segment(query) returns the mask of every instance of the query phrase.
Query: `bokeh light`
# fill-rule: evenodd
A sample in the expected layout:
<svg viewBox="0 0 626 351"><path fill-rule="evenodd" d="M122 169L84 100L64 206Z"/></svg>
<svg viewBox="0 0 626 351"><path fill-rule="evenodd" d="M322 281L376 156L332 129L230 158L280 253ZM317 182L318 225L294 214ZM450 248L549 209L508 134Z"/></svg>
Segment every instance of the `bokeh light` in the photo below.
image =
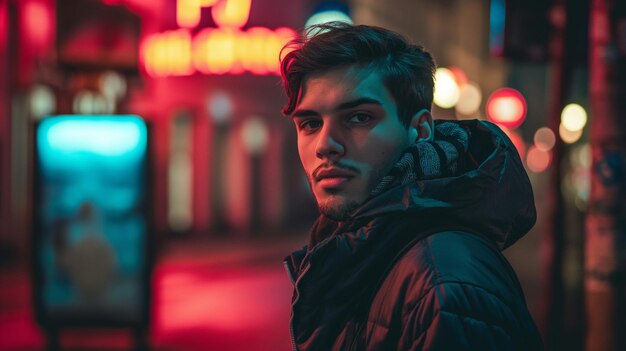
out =
<svg viewBox="0 0 626 351"><path fill-rule="evenodd" d="M569 155L569 162L570 170L564 180L563 185L564 195L581 211L585 211L587 206L591 185L591 148L588 142L573 146L572 151Z"/></svg>
<svg viewBox="0 0 626 351"><path fill-rule="evenodd" d="M577 130L573 131L566 128L565 127L563 123L561 123L559 127L559 133L560 137L563 141L564 142L568 144L572 144L576 142L581 138L583 131L582 129Z"/></svg>
<svg viewBox="0 0 626 351"><path fill-rule="evenodd" d="M583 129L587 122L587 113L583 107L574 103L572 103L565 106L562 111L561 116L561 123L566 130L573 131L577 131Z"/></svg>
<svg viewBox="0 0 626 351"><path fill-rule="evenodd" d="M543 151L547 151L551 150L554 146L556 142L556 137L554 133L550 128L546 127L542 127L537 130L534 135L534 142L537 148Z"/></svg>
<svg viewBox="0 0 626 351"><path fill-rule="evenodd" d="M434 103L438 106L445 109L451 108L455 106L459 99L460 91L453 72L446 68L441 67L436 69L435 80Z"/></svg>
<svg viewBox="0 0 626 351"><path fill-rule="evenodd" d="M99 84L100 90L104 96L110 99L117 99L125 95L127 88L126 81L123 76L116 72L112 71L108 71L101 75L99 80Z"/></svg>
<svg viewBox="0 0 626 351"><path fill-rule="evenodd" d="M590 168L592 163L592 155L590 143L586 142L582 143L573 149L572 154L572 158L574 163L575 161L576 166L582 166L580 167Z"/></svg>
<svg viewBox="0 0 626 351"><path fill-rule="evenodd" d="M456 111L463 115L471 115L477 112L480 106L482 99L482 93L479 86L473 82L469 82L466 84L461 86L459 92L459 99L456 105Z"/></svg>
<svg viewBox="0 0 626 351"><path fill-rule="evenodd" d="M115 104L113 100L108 99L103 95L98 92L86 90L78 92L75 96L73 102L73 112L76 114L88 115L103 114L109 114L113 112L115 108Z"/></svg>
<svg viewBox="0 0 626 351"><path fill-rule="evenodd" d="M54 24L50 18L54 18L50 14L51 10L46 4L40 1L30 1L25 2L22 14L22 23L31 45L38 47L47 43L52 37L54 33Z"/></svg>
<svg viewBox="0 0 626 351"><path fill-rule="evenodd" d="M551 152L539 149L536 145L532 145L528 150L527 156L526 160L528 169L535 173L540 173L545 171L549 167L551 160Z"/></svg>
<svg viewBox="0 0 626 351"><path fill-rule="evenodd" d="M515 128L522 124L526 116L527 108L526 102L522 94L517 90L510 88L502 88L493 92L490 96L486 104L486 109L487 117L493 122L511 129Z"/></svg>
<svg viewBox="0 0 626 351"><path fill-rule="evenodd" d="M233 110L233 105L232 101L230 97L227 93L222 91L218 91L211 96L208 101L208 108L209 116L218 124L225 124L229 122L232 116Z"/></svg>
<svg viewBox="0 0 626 351"><path fill-rule="evenodd" d="M241 130L241 137L246 150L252 154L258 154L264 151L269 139L269 133L266 124L262 118L257 116L252 116L246 119Z"/></svg>
<svg viewBox="0 0 626 351"><path fill-rule="evenodd" d="M46 115L52 114L56 109L56 98L52 90L47 86L38 84L34 86L29 95L29 102L30 106L31 114L36 120Z"/></svg>

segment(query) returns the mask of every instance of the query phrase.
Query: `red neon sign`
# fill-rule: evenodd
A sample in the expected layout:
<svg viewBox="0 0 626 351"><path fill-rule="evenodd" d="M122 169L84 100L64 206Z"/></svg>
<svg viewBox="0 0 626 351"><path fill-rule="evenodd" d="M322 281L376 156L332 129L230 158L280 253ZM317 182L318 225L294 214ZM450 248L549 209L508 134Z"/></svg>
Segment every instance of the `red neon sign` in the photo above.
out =
<svg viewBox="0 0 626 351"><path fill-rule="evenodd" d="M273 30L262 27L254 27L244 31L240 29L248 22L251 0L177 0L177 23L181 29L150 35L141 44L141 56L147 73L152 77L175 76L187 76L197 72L205 74L238 74L249 72L259 75L272 74L279 74L279 54L282 47L297 34L294 30L284 27ZM193 38L189 30L200 23L200 10L206 7L211 7L211 13L219 28L207 28L199 31Z"/></svg>

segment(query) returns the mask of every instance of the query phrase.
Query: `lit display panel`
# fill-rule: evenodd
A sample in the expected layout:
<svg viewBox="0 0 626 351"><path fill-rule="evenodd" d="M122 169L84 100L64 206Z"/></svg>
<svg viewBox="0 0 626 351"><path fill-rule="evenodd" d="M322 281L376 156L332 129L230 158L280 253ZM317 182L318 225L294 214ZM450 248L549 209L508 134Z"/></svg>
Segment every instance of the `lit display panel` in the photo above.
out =
<svg viewBox="0 0 626 351"><path fill-rule="evenodd" d="M149 269L147 245L148 235L147 187L148 133L146 124L140 117L132 115L100 116L81 116L70 115L49 117L40 122L36 129L36 167L35 208L36 217L34 238L35 250L36 289L39 317L45 320L77 322L83 320L94 322L103 321L120 324L141 322L146 313Z"/></svg>

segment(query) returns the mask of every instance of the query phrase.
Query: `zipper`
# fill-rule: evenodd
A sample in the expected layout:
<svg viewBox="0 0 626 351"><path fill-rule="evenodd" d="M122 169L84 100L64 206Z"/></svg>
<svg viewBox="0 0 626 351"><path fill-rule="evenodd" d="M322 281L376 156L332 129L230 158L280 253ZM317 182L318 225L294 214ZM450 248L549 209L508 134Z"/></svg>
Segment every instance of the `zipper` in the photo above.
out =
<svg viewBox="0 0 626 351"><path fill-rule="evenodd" d="M286 260L282 262L285 268L287 274L293 286L294 284L295 286L295 278L294 278L291 270L287 261Z"/></svg>
<svg viewBox="0 0 626 351"><path fill-rule="evenodd" d="M296 344L293 326L294 307L298 301L300 296L298 289L298 284L302 278L304 276L311 266L309 262L303 270L297 279L294 283L294 295L295 297L292 303L291 308L292 312L290 317L289 326L292 345L292 351L298 351ZM286 262L284 262L287 269L289 273L290 279L294 282Z"/></svg>

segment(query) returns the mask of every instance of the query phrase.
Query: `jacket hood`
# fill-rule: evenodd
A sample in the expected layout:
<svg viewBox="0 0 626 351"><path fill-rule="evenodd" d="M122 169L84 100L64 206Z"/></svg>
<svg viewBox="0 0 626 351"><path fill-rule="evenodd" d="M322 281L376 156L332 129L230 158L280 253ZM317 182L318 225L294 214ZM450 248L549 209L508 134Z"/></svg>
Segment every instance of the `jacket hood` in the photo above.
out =
<svg viewBox="0 0 626 351"><path fill-rule="evenodd" d="M405 185L399 185L371 198L353 212L352 218L360 222L364 219L394 213L403 213L412 217L419 223L419 218L427 219L431 224L434 219L447 223L447 227L463 229L480 234L494 243L502 250L513 244L530 230L536 222L536 213L531 185L518 153L511 141L502 130L492 123L478 120L462 121L451 121L437 120L435 124L448 123L458 123L469 131L468 151L459 157L457 175L416 181Z"/></svg>

